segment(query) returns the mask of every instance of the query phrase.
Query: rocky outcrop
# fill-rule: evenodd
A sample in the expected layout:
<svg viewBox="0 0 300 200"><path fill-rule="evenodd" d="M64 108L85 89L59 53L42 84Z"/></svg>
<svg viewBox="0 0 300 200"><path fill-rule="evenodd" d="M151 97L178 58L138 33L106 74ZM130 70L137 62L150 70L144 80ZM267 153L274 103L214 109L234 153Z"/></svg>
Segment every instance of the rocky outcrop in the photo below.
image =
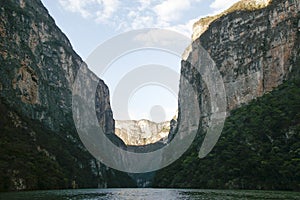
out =
<svg viewBox="0 0 300 200"><path fill-rule="evenodd" d="M170 129L170 122L165 122L157 123L147 120L141 120L137 121L133 120L116 120L115 123L115 134L121 138L125 143L127 145L135 146L139 146L151 144L155 143L161 140L165 140L166 141L168 137Z"/></svg>
<svg viewBox="0 0 300 200"><path fill-rule="evenodd" d="M47 151L55 157L61 157L55 161L58 171L66 173L62 177L67 183L56 185L57 183L49 181L48 185L42 187L37 184L38 181L32 182L22 177L22 173L17 173L24 184L28 184L26 189L41 189L63 187L70 187L75 180L78 187L93 187L110 185L106 177L118 183L112 172L92 157L83 146L76 132L72 115L72 86L78 70L84 62L74 51L67 37L62 33L40 1L34 0L9 0L0 2L0 33L1 37L0 44L0 97L3 107L18 116L21 122L27 121L27 129L21 130L27 135L29 129L37 135L49 134L49 144L52 139L51 133L56 141L55 145L67 147L65 157L69 157L69 163L65 162L58 152L51 148L46 140L38 137L32 145L36 146L36 150L40 149ZM92 80L99 81L96 96L96 109L99 122L106 134L110 135L114 134L114 122L109 101L109 92L107 86L86 68L86 72ZM7 168L0 169L8 174L21 169L10 169L9 165L14 166L11 161L5 160ZM1 133L3 138L9 137L9 131L5 129ZM8 186L8 190L18 189L23 187ZM16 163L21 155L6 155L15 157ZM19 141L21 145L26 145L26 139ZM9 127L11 123L7 122L5 126ZM31 170L32 176L37 176ZM14 131L19 127L13 126ZM29 123L35 123L34 127ZM0 148L8 148L6 145ZM87 174L85 177L79 174Z"/></svg>
<svg viewBox="0 0 300 200"><path fill-rule="evenodd" d="M200 37L209 27L212 22L222 17L223 16L227 15L230 13L238 11L251 11L264 8L268 6L271 2L273 0L242 0L236 3L227 10L219 14L213 16L209 16L201 19L194 24L193 27L193 33L192 37L193 41Z"/></svg>
<svg viewBox="0 0 300 200"><path fill-rule="evenodd" d="M71 115L71 89L77 72L83 61L73 50L70 43L66 37L55 24L54 20L49 16L48 12L39 1L9 1L1 6L1 18L0 29L3 36L1 43L1 72L4 76L0 78L2 89L1 95L2 99L12 105L19 105L18 111L23 115L39 121L52 131L61 131L62 127L61 124L70 126L74 123L71 117L63 117ZM114 132L114 124L110 107L108 87L100 80L97 95L100 100L97 104L97 111L99 114L99 122L106 128L106 132ZM97 80L97 77L92 75L91 80Z"/></svg>
<svg viewBox="0 0 300 200"><path fill-rule="evenodd" d="M182 108L189 97L193 98L192 94L188 94L185 89L187 82L192 86L198 98L201 116L197 135L189 150L178 160L168 167L157 172L154 185L160 187L181 187L230 189L262 189L299 190L299 185L295 186L300 177L296 175L300 165L295 159L299 154L293 149L299 149L299 122L298 118L299 106L298 102L300 97L299 87L300 43L299 21L300 17L300 4L298 0L274 0L266 7L262 6L254 9L238 9L225 11L226 14L202 20L195 24L195 32L192 44L187 49L183 56L179 94L179 112L177 128L188 124L189 119L182 117L186 110ZM210 82L205 82L206 78L201 76L200 72L214 65L218 70L224 83L227 117L221 136L211 152L205 157L200 160L198 152L208 134L208 127L212 125L213 112L221 108L216 104L212 104L213 100L210 95L207 84L214 84L214 79ZM215 64L210 66L202 65L210 55ZM237 5L242 8L249 6L244 2L256 2L256 1L241 1ZM290 130L297 130L291 137L286 134ZM207 51L209 56L205 53L203 49Z"/></svg>
<svg viewBox="0 0 300 200"><path fill-rule="evenodd" d="M258 6L259 9L246 9L236 10L233 8L247 8L250 2L258 2L256 1L241 1L224 13L230 13L226 15L217 17L212 21L208 22L206 30L194 33L198 36L186 51L183 56L181 75L195 85L199 94L199 102L201 106L201 115L206 118L209 118L210 108L209 92L202 78L195 82L199 69L204 66L199 66L199 57L201 53L200 45L208 52L222 76L225 88L227 103L227 110L230 111L272 90L287 80L294 65L299 45L297 41L299 14L300 6L299 1L295 0L287 1L273 0L268 7ZM196 29L203 26L200 21L193 26ZM267 1L259 1L266 5Z"/></svg>
<svg viewBox="0 0 300 200"><path fill-rule="evenodd" d="M38 78L34 71L28 66L27 67L26 63L22 62L21 67L12 82L13 87L16 91L17 87L20 92L20 96L21 100L23 103L32 104L37 104L38 102L38 86L37 81L38 83Z"/></svg>

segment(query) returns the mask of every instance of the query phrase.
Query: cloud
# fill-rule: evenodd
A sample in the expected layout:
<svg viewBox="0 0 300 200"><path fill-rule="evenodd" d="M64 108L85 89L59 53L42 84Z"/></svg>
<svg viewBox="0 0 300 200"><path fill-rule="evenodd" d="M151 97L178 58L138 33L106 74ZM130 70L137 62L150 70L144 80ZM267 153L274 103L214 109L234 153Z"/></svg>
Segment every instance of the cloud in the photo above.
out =
<svg viewBox="0 0 300 200"><path fill-rule="evenodd" d="M59 2L64 9L71 12L75 13L79 13L82 17L86 18L91 16L91 13L85 8L93 1L87 0L59 0Z"/></svg>
<svg viewBox="0 0 300 200"><path fill-rule="evenodd" d="M119 28L119 29L126 30L124 31L129 30L135 29L148 28L153 27L155 25L156 21L155 15L147 10L147 7L144 7L144 5L142 5L133 10L131 9L127 16L127 18Z"/></svg>
<svg viewBox="0 0 300 200"><path fill-rule="evenodd" d="M138 29L145 28L153 26L154 22L154 18L150 16L139 16L141 17L136 17L131 23L131 29Z"/></svg>
<svg viewBox="0 0 300 200"><path fill-rule="evenodd" d="M100 4L102 8L101 10L96 12L97 18L96 20L100 22L106 22L113 14L113 13L117 11L120 5L120 4L119 0L97 0L98 4Z"/></svg>
<svg viewBox="0 0 300 200"><path fill-rule="evenodd" d="M197 17L197 18L192 19L188 21L189 22L182 24L178 24L173 26L167 27L171 30L172 30L176 31L190 38L193 30L193 24L198 21L201 17Z"/></svg>
<svg viewBox="0 0 300 200"><path fill-rule="evenodd" d="M181 16L182 12L187 10L190 8L191 4L191 2L186 0L168 0L164 1L160 4L155 6L154 9L155 12L160 20L167 22L178 20Z"/></svg>
<svg viewBox="0 0 300 200"><path fill-rule="evenodd" d="M241 0L225 0L227 1L221 0L214 0L214 2L210 4L210 8L214 9L215 13L218 12L219 12L223 11L227 9L235 3Z"/></svg>
<svg viewBox="0 0 300 200"><path fill-rule="evenodd" d="M59 0L60 5L66 10L74 13L78 13L84 18L93 18L97 21L100 22L104 22L110 18L117 10L120 4L119 0Z"/></svg>
<svg viewBox="0 0 300 200"><path fill-rule="evenodd" d="M149 7L151 4L151 0L139 0L140 5L138 9L138 10L142 11Z"/></svg>
<svg viewBox="0 0 300 200"><path fill-rule="evenodd" d="M195 3L202 1L203 0L136 0L134 1L128 0L58 0L62 8L67 11L80 14L83 18L92 19L97 23L109 25L119 31L125 31L144 28L167 28L190 36L192 31L192 24L197 20L192 19L187 22L183 22L183 17L186 17L185 13L189 11Z"/></svg>

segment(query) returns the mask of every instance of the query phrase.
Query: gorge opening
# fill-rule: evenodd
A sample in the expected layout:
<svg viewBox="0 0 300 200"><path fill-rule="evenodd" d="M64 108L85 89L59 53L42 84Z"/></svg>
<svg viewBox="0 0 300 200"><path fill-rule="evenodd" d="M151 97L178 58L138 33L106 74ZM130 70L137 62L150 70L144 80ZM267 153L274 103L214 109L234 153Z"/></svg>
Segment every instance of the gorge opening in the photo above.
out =
<svg viewBox="0 0 300 200"><path fill-rule="evenodd" d="M172 121L174 122L177 118L178 97L180 70L180 65L181 57L162 50L152 49L143 49L126 54L119 58L112 63L102 77L109 88L110 92L110 99L114 120L115 118L115 134L128 146L138 146L151 145L157 143L163 145L167 143Z"/></svg>

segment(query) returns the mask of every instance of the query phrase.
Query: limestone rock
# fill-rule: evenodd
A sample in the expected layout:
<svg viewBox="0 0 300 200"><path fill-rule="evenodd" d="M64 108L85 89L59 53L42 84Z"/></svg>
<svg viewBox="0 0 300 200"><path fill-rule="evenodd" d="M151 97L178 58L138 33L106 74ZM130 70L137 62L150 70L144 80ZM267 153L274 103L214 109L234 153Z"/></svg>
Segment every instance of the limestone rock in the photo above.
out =
<svg viewBox="0 0 300 200"><path fill-rule="evenodd" d="M161 140L166 140L169 134L170 128L170 122L166 121L168 122L157 123L147 120L141 120L137 121L133 120L116 120L115 123L115 131L116 135L120 137L125 143L126 145L135 146L139 146L151 144L155 143Z"/></svg>
<svg viewBox="0 0 300 200"><path fill-rule="evenodd" d="M272 0L242 0L236 3L227 10L219 14L213 16L209 16L201 19L194 24L193 27L193 31L192 40L194 40L200 37L209 27L212 22L218 19L223 16L236 11L248 11L265 8L266 7L270 4Z"/></svg>
<svg viewBox="0 0 300 200"><path fill-rule="evenodd" d="M204 23L207 28L200 33L195 29L194 40L191 45L187 48L183 55L181 77L188 79L197 90L201 107L201 116L207 121L211 112L209 92L202 77L197 80L195 80L199 75L198 71L203 67L199 65L200 50L199 45L204 48L215 63L222 77L226 91L227 109L229 111L238 107L266 93L271 91L278 86L291 75L291 71L295 66L299 45L297 42L298 32L298 25L300 5L298 0L285 1L273 0L272 2L266 1L260 1L242 0L227 11L212 20L206 19L210 22ZM196 29L198 25L205 21L205 18L194 25ZM252 8L250 9L240 9L242 8ZM179 99L179 104L182 100L183 99Z"/></svg>
<svg viewBox="0 0 300 200"><path fill-rule="evenodd" d="M79 187L88 187L107 186L114 181L114 188L131 182L126 178L126 174L116 173L99 162L89 154L78 137L72 115L72 88L78 69L84 65L82 60L73 49L68 39L57 26L40 0L9 0L0 2L0 75L0 98L1 112L14 113L0 121L1 133L4 139L9 140L11 132L18 134L23 139L17 140L16 146L24 147L23 155L2 155L15 158L11 160L0 158L4 163L11 168L3 167L0 181L7 173L9 177L7 185L16 185L14 186L5 190L34 189L65 188L71 187L71 183L75 180ZM96 110L99 123L104 129L105 133L110 135L111 140L119 141L114 134L114 122L110 105L108 87L86 67L86 71L92 81L99 81L96 93ZM54 164L51 169L55 169L52 176L57 177L58 183L54 177L42 186L37 184L40 176L35 170L30 170L25 173L21 173L22 169L18 166L12 165L12 160L20 163L28 162L21 159L27 154L36 155L32 152L41 154L44 160ZM16 178L10 170L21 171ZM117 174L123 178L124 182L115 179ZM30 148L25 148L29 140L33 142ZM48 145L55 141L56 149ZM86 87L86 92L91 94L90 88ZM63 152L56 151L63 146ZM6 187L0 184L0 190ZM48 134L48 141L44 138ZM36 169L40 169L37 163ZM9 145L4 147L9 149ZM64 160L60 157L64 155ZM32 133L35 133L33 138Z"/></svg>

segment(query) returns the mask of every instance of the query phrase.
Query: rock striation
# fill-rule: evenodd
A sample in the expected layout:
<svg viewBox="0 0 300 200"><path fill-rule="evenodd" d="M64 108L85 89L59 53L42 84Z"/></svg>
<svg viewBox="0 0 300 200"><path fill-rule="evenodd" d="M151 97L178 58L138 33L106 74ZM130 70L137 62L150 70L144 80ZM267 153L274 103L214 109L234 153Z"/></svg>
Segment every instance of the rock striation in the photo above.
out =
<svg viewBox="0 0 300 200"><path fill-rule="evenodd" d="M300 4L298 0L280 0L264 1L242 0L220 15L202 19L194 25L193 41L183 54L179 95L179 109L177 127L188 125L189 119L181 117L186 110L182 108L190 94L185 94L186 82L192 86L197 96L201 115L200 123L197 136L188 152L176 162L158 172L154 185L160 187L178 187L260 189L273 189L300 190L294 183L299 181L299 176L295 176L295 172L299 167L299 162L289 166L285 163L293 163L296 154L291 147L299 148L299 127L292 137L288 136L289 132L299 126L299 121L292 111L284 111L277 117L275 113L290 103L291 107L299 104L291 103L288 98L296 99L300 96L295 88L292 92L288 89L299 86L299 81L295 83L294 79L299 80L300 42L299 22L300 16ZM201 160L197 158L200 147L211 123L213 110L218 110L218 105L213 105L205 78L200 75L199 71L206 67L202 65L203 48L209 54L222 78L226 95L226 104L227 118L223 131L227 135L221 137L215 148L208 156ZM250 101L252 113L247 113ZM289 119L283 125L279 125L285 118ZM272 104L265 101L272 98ZM258 113L264 111L269 114ZM280 149L280 153L273 150ZM271 122L275 123L269 128ZM277 100L278 95L281 99Z"/></svg>
<svg viewBox="0 0 300 200"><path fill-rule="evenodd" d="M80 187L107 187L111 183L117 187L122 185L121 176L130 182L126 175L113 171L97 161L88 153L80 141L75 128L72 115L72 86L79 67L86 67L86 72L91 75L91 80L99 81L96 96L96 109L99 122L111 139L119 140L114 134L114 122L109 100L109 91L104 82L100 80L84 65L82 60L74 51L68 39L57 26L40 0L9 0L0 2L0 75L0 100L2 111L9 114L6 118L1 118L1 141L7 141L1 143L1 149L7 153L1 153L1 163L0 190L39 189ZM37 172L44 168L49 169L41 162L35 163L23 158L29 155L34 159L38 159L37 152L42 155L39 159L46 160L54 165L47 165L55 170L47 177L43 177ZM17 152L10 148L11 145L21 147L20 151ZM22 167L21 163L28 163L27 168ZM26 148L30 142L31 148ZM59 181L54 181L56 176ZM12 134L16 138L11 138Z"/></svg>
<svg viewBox="0 0 300 200"><path fill-rule="evenodd" d="M300 3L295 0L287 1L273 0L271 4L270 1L242 0L221 15L216 17L212 20L203 24L205 20L201 20L194 25L195 32L192 44L187 49L183 56L181 76L193 83L199 94L199 103L201 106L201 115L205 118L209 118L210 110L210 105L209 92L202 78L195 80L199 75L198 71L203 67L199 65L199 57L201 53L200 45L204 48L214 62L222 77L226 93L227 107L228 112L262 95L271 91L288 79L295 64L297 57L299 45L297 43ZM254 2L256 6L249 7ZM197 29L203 29L200 33Z"/></svg>
<svg viewBox="0 0 300 200"><path fill-rule="evenodd" d="M126 145L133 146L139 146L151 144L155 143L161 140L167 142L168 134L169 136L170 126L170 122L165 122L157 123L147 120L116 120L115 123L115 134L121 138L125 143Z"/></svg>
<svg viewBox="0 0 300 200"><path fill-rule="evenodd" d="M201 19L195 23L194 23L193 27L193 31L192 38L193 41L200 37L209 27L210 24L214 21L222 17L223 16L236 11L251 11L264 8L268 6L271 2L273 0L242 0L236 3L227 10L219 14L213 16L209 16Z"/></svg>

